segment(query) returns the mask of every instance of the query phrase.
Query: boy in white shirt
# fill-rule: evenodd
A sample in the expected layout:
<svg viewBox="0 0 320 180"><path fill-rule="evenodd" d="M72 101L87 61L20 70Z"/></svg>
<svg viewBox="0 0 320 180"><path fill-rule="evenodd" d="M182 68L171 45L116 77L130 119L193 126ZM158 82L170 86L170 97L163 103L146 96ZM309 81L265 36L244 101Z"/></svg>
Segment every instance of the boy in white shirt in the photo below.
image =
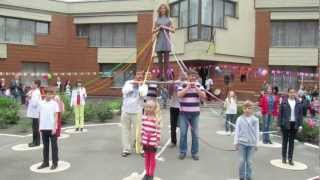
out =
<svg viewBox="0 0 320 180"><path fill-rule="evenodd" d="M43 145L44 145L43 152L43 162L38 168L38 169L42 169L48 167L49 167L49 145L51 142L52 150L52 165L50 169L53 170L57 168L58 166L58 148L56 132L57 130L57 124L58 126L57 119L59 110L59 106L58 105L54 99L54 93L55 89L53 88L47 88L46 91L45 99L44 100L40 102L39 107L40 116L39 127L42 137Z"/></svg>

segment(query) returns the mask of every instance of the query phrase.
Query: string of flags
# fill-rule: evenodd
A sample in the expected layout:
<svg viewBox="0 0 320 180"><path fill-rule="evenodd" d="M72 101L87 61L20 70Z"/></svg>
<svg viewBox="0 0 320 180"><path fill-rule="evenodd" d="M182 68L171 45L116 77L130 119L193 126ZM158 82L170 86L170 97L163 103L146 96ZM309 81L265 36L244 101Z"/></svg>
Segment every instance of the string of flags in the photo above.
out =
<svg viewBox="0 0 320 180"><path fill-rule="evenodd" d="M51 79L55 76L55 77L62 76L95 76L102 73L98 72L68 72L50 73L39 73L41 72L36 73L20 72L0 72L0 76L14 76L18 75L24 77L42 77L42 78L50 80Z"/></svg>
<svg viewBox="0 0 320 180"><path fill-rule="evenodd" d="M311 77L319 77L319 73L311 73L309 72L295 71L279 70L275 69L269 70L263 67L255 67L240 65L187 65L188 68L191 69L199 70L204 69L208 70L209 72L213 72L219 75L226 71L232 73L241 75L245 74L246 75L254 74L252 75L265 76L269 74L273 76L290 76Z"/></svg>

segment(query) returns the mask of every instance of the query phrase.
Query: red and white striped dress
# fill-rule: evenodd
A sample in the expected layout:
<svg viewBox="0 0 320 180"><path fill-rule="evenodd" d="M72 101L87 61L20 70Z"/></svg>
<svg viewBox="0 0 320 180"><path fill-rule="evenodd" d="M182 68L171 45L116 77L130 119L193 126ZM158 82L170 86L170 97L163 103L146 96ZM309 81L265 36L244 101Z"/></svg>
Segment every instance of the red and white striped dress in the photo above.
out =
<svg viewBox="0 0 320 180"><path fill-rule="evenodd" d="M160 145L160 129L159 127L157 118L153 117L143 116L142 119L142 131L141 129L142 137L142 144L146 146L151 146L156 147Z"/></svg>

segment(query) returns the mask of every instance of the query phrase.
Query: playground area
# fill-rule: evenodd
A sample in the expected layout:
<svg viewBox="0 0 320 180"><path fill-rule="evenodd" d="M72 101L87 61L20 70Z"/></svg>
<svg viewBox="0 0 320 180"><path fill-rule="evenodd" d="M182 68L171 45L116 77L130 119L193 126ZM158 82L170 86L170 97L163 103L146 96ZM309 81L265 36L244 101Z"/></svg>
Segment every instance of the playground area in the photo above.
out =
<svg viewBox="0 0 320 180"><path fill-rule="evenodd" d="M2 163L1 174L5 179L18 180L63 179L76 179L83 180L88 179L97 180L101 179L120 180L130 177L134 177L134 174L143 175L144 169L143 158L139 155L132 155L125 158L121 157L121 132L118 116L112 122L104 124L88 125L86 127L87 132L76 134L70 134L71 130L69 128L69 138L59 139L60 155L60 160L69 163L70 167L60 172L37 173L30 170L31 166L42 161L42 150L40 149L25 151L14 151L12 147L19 144L29 143L30 136L1 135L0 142L0 158ZM161 147L158 151L158 155L156 176L164 180L188 180L197 179L208 180L212 179L223 180L237 179L238 165L238 158L237 153L234 149L232 136L220 136L216 132L223 129L223 119L215 109L203 108L201 114L199 125L200 133L200 161L193 161L189 155L184 161L178 160L178 149L169 147L169 141L170 139L168 123L169 116L167 110L162 110L163 120L163 125ZM260 147L254 156L254 179L262 180L277 179L307 180L309 178L319 175L319 170L317 164L317 154L318 150L314 147L310 147L298 142L295 149L295 161L300 162L306 165L307 169L299 171L295 171L282 169L272 166L270 162L272 160L281 158L281 148ZM272 135L272 140L281 144L281 139ZM68 128L63 130L63 134L67 134Z"/></svg>

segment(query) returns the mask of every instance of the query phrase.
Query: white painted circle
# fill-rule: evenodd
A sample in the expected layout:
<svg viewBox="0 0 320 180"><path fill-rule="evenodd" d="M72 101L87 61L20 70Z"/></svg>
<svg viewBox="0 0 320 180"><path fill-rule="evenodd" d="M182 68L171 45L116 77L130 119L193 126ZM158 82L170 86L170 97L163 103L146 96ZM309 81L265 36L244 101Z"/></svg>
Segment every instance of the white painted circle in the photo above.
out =
<svg viewBox="0 0 320 180"><path fill-rule="evenodd" d="M308 180L320 180L320 176L316 176L316 177L309 178Z"/></svg>
<svg viewBox="0 0 320 180"><path fill-rule="evenodd" d="M29 147L29 145L27 144L20 144L13 146L11 149L15 151L27 151L38 150L43 148L43 147L42 143L40 146L33 147Z"/></svg>
<svg viewBox="0 0 320 180"><path fill-rule="evenodd" d="M259 147L274 148L280 148L283 146L281 144L276 142L272 142L272 144L265 144L261 142L263 141L260 141L258 145Z"/></svg>
<svg viewBox="0 0 320 180"><path fill-rule="evenodd" d="M57 169L53 170L50 170L50 168L52 164L51 160L50 162L50 166L46 168L42 169L37 169L42 163L42 162L32 165L30 168L31 171L37 173L44 174L55 173L67 170L68 169L71 167L71 164L67 162L63 161L59 161L58 164L58 165Z"/></svg>
<svg viewBox="0 0 320 180"><path fill-rule="evenodd" d="M220 131L216 131L216 134L224 136L229 136L234 135L234 131L233 133L224 131L224 130Z"/></svg>
<svg viewBox="0 0 320 180"><path fill-rule="evenodd" d="M76 131L76 129L68 129L64 131L66 132L65 133L73 134L77 134L86 133L88 132L88 129L83 129L83 131L78 130L80 131Z"/></svg>
<svg viewBox="0 0 320 180"><path fill-rule="evenodd" d="M143 176L138 174L138 173L135 172L133 173L129 176L125 178L122 179L124 180L141 180L144 176L143 174ZM155 177L152 179L157 180L162 180L162 179L158 177Z"/></svg>
<svg viewBox="0 0 320 180"><path fill-rule="evenodd" d="M70 137L70 135L68 134L60 134L59 139L65 139Z"/></svg>
<svg viewBox="0 0 320 180"><path fill-rule="evenodd" d="M294 166L289 165L288 163L284 164L283 164L281 159L277 159L275 160L271 160L270 162L273 166L284 169L298 171L302 171L307 169L308 168L307 165L304 164L299 162L294 161Z"/></svg>

